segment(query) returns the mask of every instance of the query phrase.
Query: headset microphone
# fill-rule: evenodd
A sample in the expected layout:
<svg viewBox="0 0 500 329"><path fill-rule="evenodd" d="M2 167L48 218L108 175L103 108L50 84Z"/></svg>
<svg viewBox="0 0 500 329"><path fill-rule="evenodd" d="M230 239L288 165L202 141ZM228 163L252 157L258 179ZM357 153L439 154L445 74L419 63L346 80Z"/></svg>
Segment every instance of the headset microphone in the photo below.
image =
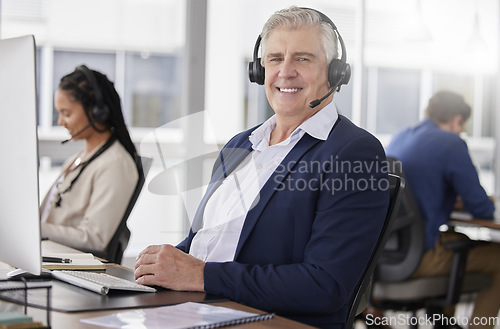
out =
<svg viewBox="0 0 500 329"><path fill-rule="evenodd" d="M335 89L336 88L331 88L329 92L326 95L319 99L317 99L309 103L309 107L312 108L316 107L317 106L324 100L329 96L332 94Z"/></svg>
<svg viewBox="0 0 500 329"><path fill-rule="evenodd" d="M80 130L75 134L71 136L72 137L61 142L61 144L64 144L72 140L76 137L78 136L94 124L93 123L91 120L85 127Z"/></svg>

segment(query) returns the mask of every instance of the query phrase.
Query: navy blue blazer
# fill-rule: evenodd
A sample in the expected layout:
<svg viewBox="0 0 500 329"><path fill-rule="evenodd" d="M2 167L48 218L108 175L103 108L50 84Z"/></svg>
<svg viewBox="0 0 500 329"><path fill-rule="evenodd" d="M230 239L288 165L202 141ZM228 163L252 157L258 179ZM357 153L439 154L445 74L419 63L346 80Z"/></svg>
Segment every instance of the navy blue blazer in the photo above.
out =
<svg viewBox="0 0 500 329"><path fill-rule="evenodd" d="M343 116L339 117L327 140L323 141L312 137L306 133L286 157L262 188L260 196L247 215L237 247L234 261L221 263L206 262L204 273L205 289L207 293L224 296L235 301L319 327L342 328L347 318L349 304L353 297L353 292L374 248L385 217L389 201L387 170L383 166L386 160L383 148L376 138L364 130L356 126ZM220 183L252 150L248 137L255 127L236 136L226 144L215 163L212 178L196 214L188 237L176 247L188 253L193 238L201 222L206 202Z"/></svg>

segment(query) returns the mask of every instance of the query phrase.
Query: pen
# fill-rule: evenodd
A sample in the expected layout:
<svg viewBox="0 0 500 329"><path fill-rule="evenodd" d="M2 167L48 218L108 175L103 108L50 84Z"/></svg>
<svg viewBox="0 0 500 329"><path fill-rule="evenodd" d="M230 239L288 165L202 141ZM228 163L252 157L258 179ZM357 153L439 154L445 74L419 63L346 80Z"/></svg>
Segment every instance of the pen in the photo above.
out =
<svg viewBox="0 0 500 329"><path fill-rule="evenodd" d="M51 257L44 257L46 256L42 257L42 261L45 262L62 263L71 263L72 261L72 260L67 258Z"/></svg>

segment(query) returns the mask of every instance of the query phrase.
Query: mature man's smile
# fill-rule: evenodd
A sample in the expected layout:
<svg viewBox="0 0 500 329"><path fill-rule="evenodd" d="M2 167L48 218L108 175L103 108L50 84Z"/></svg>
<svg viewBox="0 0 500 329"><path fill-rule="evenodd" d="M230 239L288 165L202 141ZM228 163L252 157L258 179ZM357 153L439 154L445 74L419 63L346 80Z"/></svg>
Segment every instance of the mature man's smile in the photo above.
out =
<svg viewBox="0 0 500 329"><path fill-rule="evenodd" d="M301 88L278 88L280 92L291 93L297 92L303 89Z"/></svg>

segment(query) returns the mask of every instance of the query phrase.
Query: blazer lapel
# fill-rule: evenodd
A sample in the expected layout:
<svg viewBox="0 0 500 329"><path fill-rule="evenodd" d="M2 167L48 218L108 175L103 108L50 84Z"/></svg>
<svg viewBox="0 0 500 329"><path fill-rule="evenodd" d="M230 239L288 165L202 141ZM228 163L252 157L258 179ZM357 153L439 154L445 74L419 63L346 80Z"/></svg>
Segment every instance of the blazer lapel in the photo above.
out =
<svg viewBox="0 0 500 329"><path fill-rule="evenodd" d="M236 259L242 247L249 236L261 214L267 204L280 185L289 174L275 171L268 180L261 190L256 204L252 205L251 209L248 213L243 226L234 259ZM306 133L289 153L281 163L280 166L284 166L284 168L292 168L296 166L305 153L320 141ZM293 161L294 165L289 165Z"/></svg>

